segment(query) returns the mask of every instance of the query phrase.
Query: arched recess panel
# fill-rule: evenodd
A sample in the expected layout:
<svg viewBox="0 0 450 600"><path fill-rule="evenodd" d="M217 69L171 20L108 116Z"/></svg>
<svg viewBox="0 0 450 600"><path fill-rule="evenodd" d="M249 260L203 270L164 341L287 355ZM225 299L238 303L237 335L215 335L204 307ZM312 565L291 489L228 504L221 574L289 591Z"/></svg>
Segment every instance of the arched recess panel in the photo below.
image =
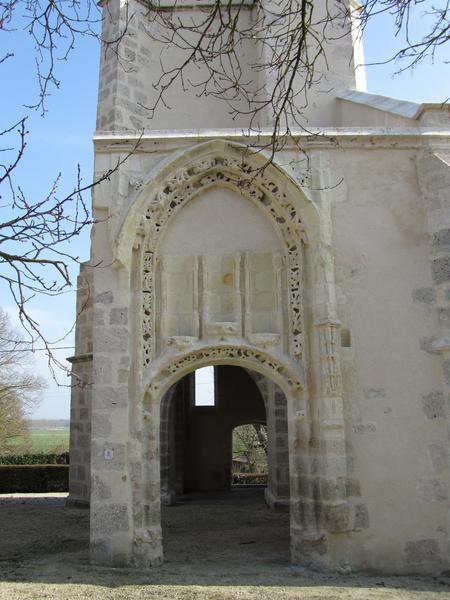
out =
<svg viewBox="0 0 450 600"><path fill-rule="evenodd" d="M155 177L152 187L144 185L124 218L117 240L117 260L126 261L127 244L135 235L135 247L140 247L142 270L142 311L143 315L142 340L143 364L148 365L167 349L185 350L195 339L210 338L245 337L252 344L261 348L271 348L290 355L294 360L302 361L304 352L303 277L305 224L309 226L314 239L317 234L317 215L311 202L287 175L277 168L258 169L258 156L244 156L244 149L216 142L190 150L174 161L171 170L166 164ZM196 201L206 206L208 193L219 218L212 218L214 234L209 241L203 221L201 244L190 239L187 245L178 241L179 236L168 232L179 215L185 211L186 223L192 221ZM169 297L177 305L176 318L165 318L161 314ZM183 284L181 296L175 299L172 292L175 285L165 287L165 281L178 278ZM208 295L203 288L214 282L222 282L222 288ZM244 223L251 213L253 224L242 228L239 219L241 212ZM178 254L166 254L170 247L177 248ZM233 204L240 203L240 211L231 211ZM214 241L215 236L221 240L217 250ZM246 302L244 307L239 301L243 296ZM278 251L274 251L274 234ZM201 306L194 300L198 296ZM173 306L166 309L173 313ZM193 253L202 250L202 255ZM229 202L223 201L225 194Z"/></svg>
<svg viewBox="0 0 450 600"><path fill-rule="evenodd" d="M172 346L183 346L202 338L219 337L245 337L253 343L274 346L281 351L288 349L288 338L286 324L288 309L288 300L286 292L286 263L282 245L271 223L259 209L236 191L220 185L205 190L180 209L169 222L155 256L154 295L155 299L154 346L155 355L159 355Z"/></svg>

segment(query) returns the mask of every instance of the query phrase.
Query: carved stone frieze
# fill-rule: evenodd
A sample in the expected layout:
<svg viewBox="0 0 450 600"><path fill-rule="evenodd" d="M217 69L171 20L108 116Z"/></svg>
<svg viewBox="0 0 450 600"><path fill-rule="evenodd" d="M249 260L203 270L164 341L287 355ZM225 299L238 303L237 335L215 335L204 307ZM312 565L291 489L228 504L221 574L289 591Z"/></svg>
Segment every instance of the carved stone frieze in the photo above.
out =
<svg viewBox="0 0 450 600"><path fill-rule="evenodd" d="M152 359L152 353L154 337L154 330L153 326L154 314L154 292L153 288L154 272L154 256L152 251L144 251L143 256L142 281L142 325L143 361L144 365L148 365Z"/></svg>
<svg viewBox="0 0 450 600"><path fill-rule="evenodd" d="M216 185L224 185L235 188L244 196L256 202L275 224L283 239L289 252L297 249L299 241L303 239L305 234L303 223L295 205L277 183L271 180L266 171L255 171L252 165L248 164L240 158L225 156L210 156L193 162L173 173L171 177L166 180L165 185L154 193L148 204L145 216L148 223L148 244L151 249L155 248L159 240L159 236L171 216L184 204L203 190Z"/></svg>
<svg viewBox="0 0 450 600"><path fill-rule="evenodd" d="M289 297L291 316L291 354L294 358L301 359L303 355L304 339L304 330L303 321L304 317L303 304L303 259L301 246L297 251L293 251L289 253L288 274Z"/></svg>
<svg viewBox="0 0 450 600"><path fill-rule="evenodd" d="M167 365L159 369L156 376L152 378L148 391L152 397L157 396L162 386L166 385L167 381L172 382L182 377L187 372L194 370L204 363L214 364L231 360L237 363L241 362L244 367L261 372L261 368L275 381L283 380L287 389L296 390L302 388L301 382L287 366L277 359L263 351L259 351L247 346L222 345L204 347L172 359Z"/></svg>

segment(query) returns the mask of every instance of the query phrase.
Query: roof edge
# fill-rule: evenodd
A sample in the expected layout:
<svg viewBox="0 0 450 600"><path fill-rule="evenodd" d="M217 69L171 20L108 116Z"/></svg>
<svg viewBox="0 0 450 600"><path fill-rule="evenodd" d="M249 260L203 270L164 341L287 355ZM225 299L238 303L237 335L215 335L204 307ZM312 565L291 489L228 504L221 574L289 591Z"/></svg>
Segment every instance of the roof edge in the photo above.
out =
<svg viewBox="0 0 450 600"><path fill-rule="evenodd" d="M414 102L403 100L381 95L355 90L346 90L335 95L338 99L360 104L385 112L400 116L404 118L416 120L423 111L424 106L429 107L429 104L425 105Z"/></svg>

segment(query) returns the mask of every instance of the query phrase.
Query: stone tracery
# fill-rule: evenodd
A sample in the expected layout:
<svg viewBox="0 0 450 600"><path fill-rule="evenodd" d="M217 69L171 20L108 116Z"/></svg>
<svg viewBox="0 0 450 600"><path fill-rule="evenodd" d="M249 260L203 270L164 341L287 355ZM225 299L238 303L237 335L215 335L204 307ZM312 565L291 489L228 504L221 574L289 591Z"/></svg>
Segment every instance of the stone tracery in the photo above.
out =
<svg viewBox="0 0 450 600"><path fill-rule="evenodd" d="M148 390L149 397L154 397L160 394L162 388L166 389L173 383L189 372L206 365L217 364L240 364L257 372L262 372L275 381L281 383L286 390L301 390L303 387L302 383L288 367L276 358L263 351L256 350L248 346L235 346L226 344L204 347L173 358L170 362L157 369L156 376L152 377Z"/></svg>
<svg viewBox="0 0 450 600"><path fill-rule="evenodd" d="M143 365L149 365L153 357L153 278L151 272L160 239L168 222L182 206L201 192L218 185L232 188L255 204L267 215L284 244L287 256L289 305L291 314L290 353L295 359L302 360L304 352L303 280L303 245L305 241L305 228L296 206L288 197L287 193L269 175L267 170L258 170L238 156L214 155L194 160L180 168L168 177L147 203L147 207L141 221L141 227L145 233L144 260L144 271L142 285L143 307Z"/></svg>

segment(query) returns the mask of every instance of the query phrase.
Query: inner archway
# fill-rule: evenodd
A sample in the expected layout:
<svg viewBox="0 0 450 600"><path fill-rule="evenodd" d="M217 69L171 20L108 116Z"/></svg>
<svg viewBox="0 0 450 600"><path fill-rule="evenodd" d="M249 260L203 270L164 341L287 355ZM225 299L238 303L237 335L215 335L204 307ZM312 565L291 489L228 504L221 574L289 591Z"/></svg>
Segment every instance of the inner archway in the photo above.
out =
<svg viewBox="0 0 450 600"><path fill-rule="evenodd" d="M286 467L287 452L282 455L276 450L281 446L287 449L287 415L280 405L280 395L263 395L249 371L237 366L222 365L214 367L204 367L188 374L170 388L161 401L160 447L161 461L161 497L163 503L170 505L179 494L192 491L229 490L232 484L231 467L233 456L233 432L237 427L250 423L259 424L266 433L265 451L270 459L271 476L268 481L275 488L276 476ZM212 396L204 394L199 399L199 391L205 384L199 386L197 380L206 371L210 371L214 378L208 383L213 387ZM277 495L276 489L272 489L269 496Z"/></svg>
<svg viewBox="0 0 450 600"><path fill-rule="evenodd" d="M289 531L287 513L276 518L265 501L266 497L273 497L277 490L266 493L267 482L251 488L233 486L231 468L233 452L232 433L236 428L250 422L260 424L267 431L276 432L275 422L266 427L269 419L275 415L274 407L266 405L275 402L275 397L263 397L251 371L235 365L220 365L213 367L203 367L184 376L169 389L162 399L160 433L161 467L162 536L165 556L170 560L178 560L180 549L190 544L199 548L199 557L218 554L217 540L220 539L220 552L223 558L225 546L231 550L233 545L250 545L245 551L247 555L270 555L273 560L289 560ZM273 434L267 437L267 450L271 448L273 474L269 481L276 481L276 472L284 467L277 465L275 448L279 441ZM210 382L203 378L213 372L213 400L208 393L198 397L202 386ZM284 430L287 439L287 425L279 431L278 438ZM185 537L194 538L189 542ZM185 529L189 523L189 533Z"/></svg>

